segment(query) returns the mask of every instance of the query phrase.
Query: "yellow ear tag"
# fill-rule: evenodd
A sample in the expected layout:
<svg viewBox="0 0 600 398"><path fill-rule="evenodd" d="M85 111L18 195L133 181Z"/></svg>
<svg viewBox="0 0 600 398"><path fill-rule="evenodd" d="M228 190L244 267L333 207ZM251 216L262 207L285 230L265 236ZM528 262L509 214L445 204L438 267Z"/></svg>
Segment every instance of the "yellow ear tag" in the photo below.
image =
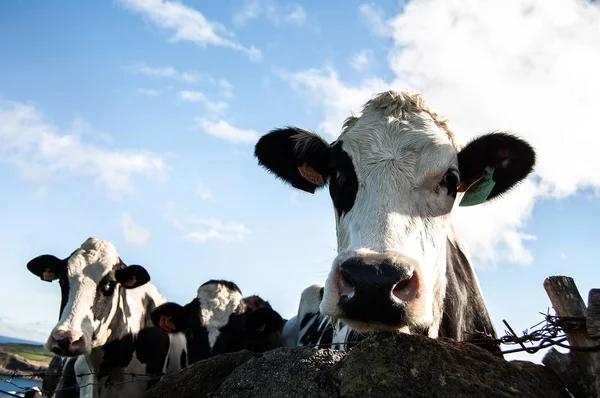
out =
<svg viewBox="0 0 600 398"><path fill-rule="evenodd" d="M124 286L129 287L133 287L136 283L137 281L135 276L132 276L131 279L124 283L123 284Z"/></svg>
<svg viewBox="0 0 600 398"><path fill-rule="evenodd" d="M495 181L493 179L493 174L495 169L492 165L485 168L485 176L475 184L470 187L465 193L459 205L460 206L471 206L480 204L486 201L488 197L495 185Z"/></svg>

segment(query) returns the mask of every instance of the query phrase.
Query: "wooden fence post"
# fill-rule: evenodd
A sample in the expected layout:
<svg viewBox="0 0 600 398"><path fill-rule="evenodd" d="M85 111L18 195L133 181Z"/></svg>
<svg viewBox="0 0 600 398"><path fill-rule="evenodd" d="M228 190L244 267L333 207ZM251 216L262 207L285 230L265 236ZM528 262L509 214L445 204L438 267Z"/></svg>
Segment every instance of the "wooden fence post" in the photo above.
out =
<svg viewBox="0 0 600 398"><path fill-rule="evenodd" d="M565 276L551 276L544 281L544 286L557 316L562 317L586 317L586 328L566 330L565 334L570 345L580 347L599 346L600 340L600 289L592 289L589 296L589 310L585 305L573 279ZM542 361L544 365L554 370L573 395L577 397L600 397L600 351L571 351L567 354L563 354L552 348L545 356Z"/></svg>

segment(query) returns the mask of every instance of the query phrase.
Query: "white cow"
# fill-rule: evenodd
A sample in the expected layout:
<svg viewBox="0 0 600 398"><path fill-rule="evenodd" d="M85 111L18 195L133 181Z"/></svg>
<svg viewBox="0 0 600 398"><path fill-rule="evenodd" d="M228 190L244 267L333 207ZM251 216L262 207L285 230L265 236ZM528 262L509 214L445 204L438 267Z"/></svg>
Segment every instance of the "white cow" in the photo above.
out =
<svg viewBox="0 0 600 398"><path fill-rule="evenodd" d="M452 227L451 213L457 199L464 205L477 205L500 197L533 171L536 157L534 150L528 143L508 133L496 132L480 136L461 148L446 122L428 107L420 95L407 92L387 91L377 95L365 104L361 117L348 117L338 138L331 145L312 132L295 127L276 129L260 138L255 147L255 154L260 165L294 187L311 193L328 184L335 212L338 250L325 284L319 306L321 315L339 320L359 332L380 331L398 331L467 340L476 332L486 332L495 337L495 331L469 258Z"/></svg>
<svg viewBox="0 0 600 398"><path fill-rule="evenodd" d="M59 280L62 294L59 320L47 339L46 347L57 355L76 358L74 365L81 397L139 397L164 374L178 371L187 365L186 339L182 333L169 334L153 326L150 316L152 310L166 301L154 285L150 283L150 275L141 265L125 266L111 242L90 238L68 257L62 260L52 255L41 255L31 260L26 266L30 271L45 281Z"/></svg>

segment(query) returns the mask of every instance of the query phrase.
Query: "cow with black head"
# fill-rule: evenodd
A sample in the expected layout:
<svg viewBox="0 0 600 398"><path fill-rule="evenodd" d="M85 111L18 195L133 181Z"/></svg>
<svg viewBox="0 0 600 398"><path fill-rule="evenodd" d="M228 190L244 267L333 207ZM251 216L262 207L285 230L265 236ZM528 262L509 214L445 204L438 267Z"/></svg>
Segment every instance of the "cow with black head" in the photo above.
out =
<svg viewBox="0 0 600 398"><path fill-rule="evenodd" d="M190 363L225 353L246 349L256 352L264 352L281 346L281 332L285 322L279 314L272 308L270 304L258 296L243 297L240 289L234 282L223 280L209 280L201 285L197 291L197 297L184 306L171 302L161 305L152 312L152 319L155 325L170 333L184 332L186 336Z"/></svg>
<svg viewBox="0 0 600 398"><path fill-rule="evenodd" d="M392 331L448 337L461 341L469 340L473 333L486 333L495 337L496 333L481 292L477 277L468 256L452 226L452 210L457 203L463 206L477 205L499 199L532 172L536 158L535 152L529 143L509 133L497 132L481 135L464 146L459 145L445 120L428 107L421 95L409 92L387 91L378 94L364 105L362 115L347 119L338 138L330 144L313 132L296 127L276 129L261 137L255 147L255 155L260 165L293 187L311 193L328 185L336 219L337 253L325 283L319 309L322 316L340 321L359 332ZM301 320L291 320L287 332L298 331L292 325ZM292 336L286 341L299 341L298 336Z"/></svg>

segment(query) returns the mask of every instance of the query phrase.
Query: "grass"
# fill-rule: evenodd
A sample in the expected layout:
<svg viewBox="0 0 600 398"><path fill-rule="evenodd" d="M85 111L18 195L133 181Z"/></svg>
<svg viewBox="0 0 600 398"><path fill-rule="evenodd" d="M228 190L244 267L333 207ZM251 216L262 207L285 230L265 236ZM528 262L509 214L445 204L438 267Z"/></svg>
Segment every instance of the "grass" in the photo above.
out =
<svg viewBox="0 0 600 398"><path fill-rule="evenodd" d="M42 346L14 343L0 343L0 351L12 354L17 355L27 360L41 361L46 362L50 360L54 355L48 351Z"/></svg>

